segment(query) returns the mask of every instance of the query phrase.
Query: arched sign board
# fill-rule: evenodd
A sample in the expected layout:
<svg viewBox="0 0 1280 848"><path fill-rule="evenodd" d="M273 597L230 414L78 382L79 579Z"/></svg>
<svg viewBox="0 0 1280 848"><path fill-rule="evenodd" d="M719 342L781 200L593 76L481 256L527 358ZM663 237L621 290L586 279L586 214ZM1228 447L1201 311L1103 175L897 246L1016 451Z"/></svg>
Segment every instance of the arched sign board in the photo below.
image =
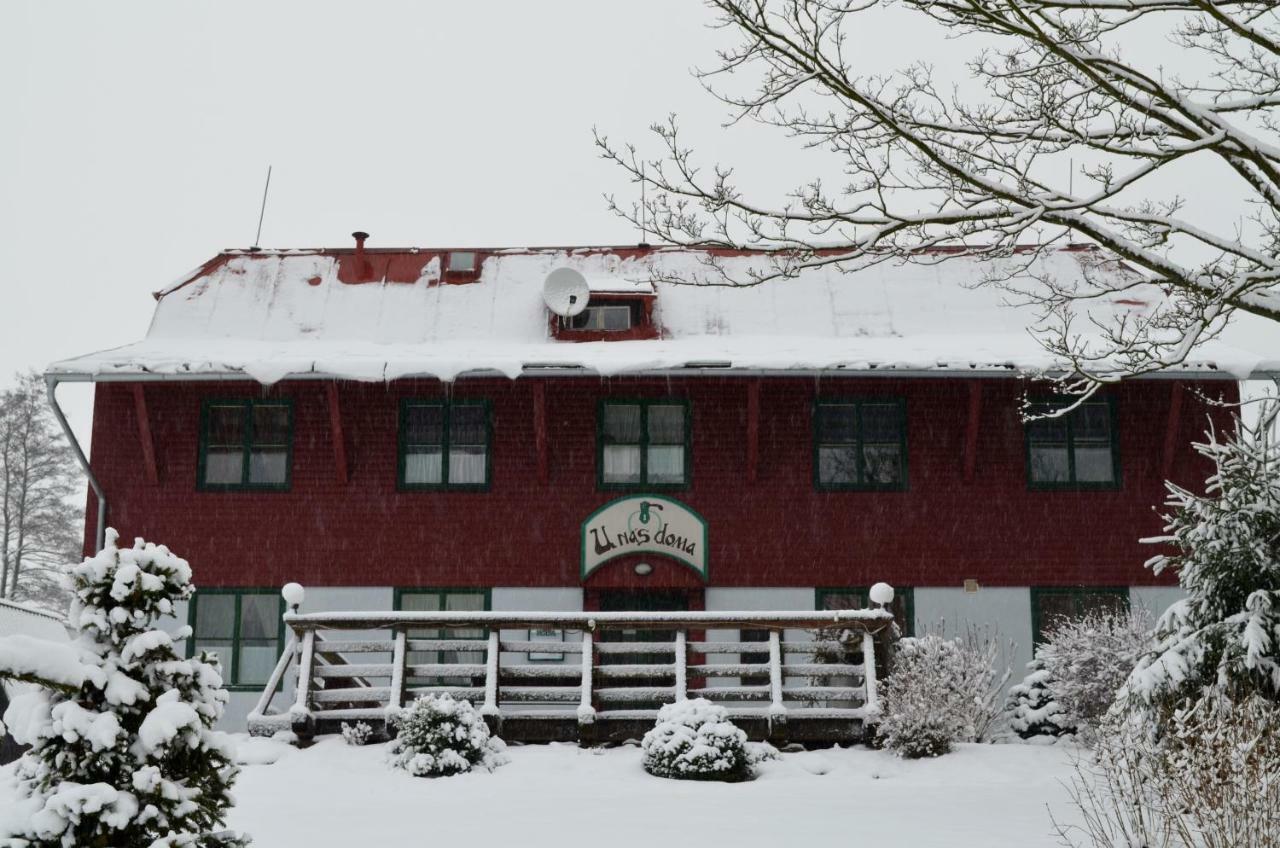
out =
<svg viewBox="0 0 1280 848"><path fill-rule="evenodd" d="M616 557L644 552L659 554L678 561L689 567L704 581L708 579L707 523L699 514L678 501L658 495L644 494L620 498L604 505L585 520L581 527L582 543L581 577L584 581L599 567Z"/></svg>

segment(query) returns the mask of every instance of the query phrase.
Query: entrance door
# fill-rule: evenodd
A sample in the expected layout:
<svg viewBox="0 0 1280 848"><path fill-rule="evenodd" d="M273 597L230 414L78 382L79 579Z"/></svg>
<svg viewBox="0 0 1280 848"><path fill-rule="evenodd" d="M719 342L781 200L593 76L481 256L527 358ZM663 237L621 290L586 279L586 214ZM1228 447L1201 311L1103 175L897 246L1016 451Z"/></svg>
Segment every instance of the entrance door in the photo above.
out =
<svg viewBox="0 0 1280 848"><path fill-rule="evenodd" d="M688 611L688 591L677 590L602 590L599 598L601 611L637 612L646 611ZM620 688L669 687L674 685L673 654L669 652L629 653L601 653L598 661L600 665L661 665L667 667L659 674L611 679L602 688ZM674 642L675 631L671 629L603 630L600 635L600 642ZM639 698L634 700L612 701L604 705L604 709L656 709L662 701L646 698Z"/></svg>

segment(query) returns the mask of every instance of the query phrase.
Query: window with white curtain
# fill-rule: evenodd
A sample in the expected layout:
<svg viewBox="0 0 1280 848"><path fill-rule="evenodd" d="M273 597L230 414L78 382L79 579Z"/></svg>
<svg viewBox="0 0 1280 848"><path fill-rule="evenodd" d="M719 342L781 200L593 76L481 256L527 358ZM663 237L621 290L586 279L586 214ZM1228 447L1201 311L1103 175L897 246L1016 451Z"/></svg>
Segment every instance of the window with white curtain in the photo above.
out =
<svg viewBox="0 0 1280 848"><path fill-rule="evenodd" d="M402 488L485 488L489 479L490 426L488 402L472 400L435 401L406 400L402 405L400 429L400 460L399 481Z"/></svg>
<svg viewBox="0 0 1280 848"><path fill-rule="evenodd" d="M599 460L601 484L608 487L645 486L683 486L689 482L689 406L685 400L658 400L610 401L601 404Z"/></svg>

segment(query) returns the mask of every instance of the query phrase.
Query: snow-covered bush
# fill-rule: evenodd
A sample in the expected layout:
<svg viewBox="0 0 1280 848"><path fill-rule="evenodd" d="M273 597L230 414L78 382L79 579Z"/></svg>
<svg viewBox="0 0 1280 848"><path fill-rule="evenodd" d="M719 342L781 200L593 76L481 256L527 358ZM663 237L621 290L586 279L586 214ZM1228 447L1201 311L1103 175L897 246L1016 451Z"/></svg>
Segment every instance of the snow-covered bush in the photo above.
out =
<svg viewBox="0 0 1280 848"><path fill-rule="evenodd" d="M508 762L503 741L491 735L481 716L468 701L454 699L447 694L420 696L393 720L398 733L390 749L391 764L416 776L445 776L469 771L477 766L490 771Z"/></svg>
<svg viewBox="0 0 1280 848"><path fill-rule="evenodd" d="M1147 563L1155 573L1175 569L1186 598L1175 604L1157 622L1154 648L1139 659L1125 689L1138 706L1155 707L1164 715L1185 698L1196 698L1206 686L1241 699L1254 692L1272 700L1280 700L1280 444L1271 426L1280 408L1273 402L1264 407L1259 424L1250 429L1237 420L1235 432L1223 442L1211 431L1206 442L1194 447L1215 464L1202 496L1168 483L1172 513L1166 516L1166 536L1147 541L1173 544L1177 552L1155 557Z"/></svg>
<svg viewBox="0 0 1280 848"><path fill-rule="evenodd" d="M1041 659L1037 658L1027 663L1028 673L1020 683L1010 687L1008 702L1009 724L1011 729L1024 739L1040 737L1055 737L1070 733L1075 729L1065 720L1062 709L1050 687L1050 674Z"/></svg>
<svg viewBox="0 0 1280 848"><path fill-rule="evenodd" d="M1104 721L1091 756L1079 760L1068 790L1074 806L1076 823L1056 825L1065 845L1099 848L1230 846L1234 848L1280 848L1280 705L1256 695L1235 701L1214 692L1171 713L1163 735L1157 740L1145 722L1121 710L1113 710Z"/></svg>
<svg viewBox="0 0 1280 848"><path fill-rule="evenodd" d="M39 848L102 845L150 848L246 844L240 837L212 836L231 804L230 789L237 771L231 739L212 730L228 698L216 665L208 656L187 660L180 657L169 634L154 626L158 617L173 614L175 602L192 596L191 566L166 548L136 540L133 549L117 549L115 530L108 530L105 550L71 570L70 626L80 635L69 647L17 637L0 638L0 676L41 685L16 696L4 714L4 724L16 739L31 746L12 773L19 800L0 812L0 844ZM190 637L190 628L182 627L176 637Z"/></svg>
<svg viewBox="0 0 1280 848"><path fill-rule="evenodd" d="M1095 611L1079 618L1062 619L1053 626L1037 656L1047 672L1049 688L1059 709L1058 718L1062 726L1072 728L1085 742L1092 744L1095 732L1133 669L1138 657L1149 647L1152 622L1149 614L1141 609L1118 611Z"/></svg>
<svg viewBox="0 0 1280 848"><path fill-rule="evenodd" d="M1077 733L1086 742L1091 744L1098 726L1112 705L1139 657L1150 646L1151 616L1141 608L1129 610L1098 610L1080 617L1059 619L1047 632L1034 660L1028 664L1029 673L1022 683L1010 689L1010 726L1023 737Z"/></svg>
<svg viewBox="0 0 1280 848"><path fill-rule="evenodd" d="M753 758L748 749L746 733L728 720L725 708L702 698L674 702L660 708L655 727L646 733L641 742L643 768L651 774L661 777L697 780L740 781L753 777Z"/></svg>
<svg viewBox="0 0 1280 848"><path fill-rule="evenodd" d="M1000 645L989 635L972 629L964 638L947 639L935 634L899 640L895 646L891 673L882 684L882 713L876 729L877 739L888 748L906 758L937 756L949 752L954 742L976 742L989 740L1001 713L1000 692L1010 673L1007 667L1002 674L994 668Z"/></svg>
<svg viewBox="0 0 1280 848"><path fill-rule="evenodd" d="M373 728L365 722L358 722L351 724L344 722L341 725L341 736L348 745L357 746L363 746L371 743L373 736Z"/></svg>

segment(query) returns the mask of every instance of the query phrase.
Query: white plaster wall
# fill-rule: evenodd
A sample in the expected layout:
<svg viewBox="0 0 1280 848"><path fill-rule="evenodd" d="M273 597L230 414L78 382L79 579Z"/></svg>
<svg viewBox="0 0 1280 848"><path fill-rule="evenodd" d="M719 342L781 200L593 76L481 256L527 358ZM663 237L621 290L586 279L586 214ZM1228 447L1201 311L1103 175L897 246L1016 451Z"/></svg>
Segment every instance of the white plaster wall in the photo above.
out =
<svg viewBox="0 0 1280 848"><path fill-rule="evenodd" d="M1151 614L1153 621L1158 619L1172 604L1186 597L1185 592L1179 587L1131 587L1130 592L1131 607L1145 609Z"/></svg>
<svg viewBox="0 0 1280 848"><path fill-rule="evenodd" d="M934 632L950 637L963 634L970 625L982 629L988 627L1001 644L1000 670L1007 664L1011 669L1011 684L1020 681L1025 674L1026 664L1032 657L1032 632L1030 590L1025 587L1000 587L980 588L976 593L966 593L962 588L940 587L919 587L914 589L915 632L919 635ZM1008 649L1010 640L1015 643L1013 650Z"/></svg>

